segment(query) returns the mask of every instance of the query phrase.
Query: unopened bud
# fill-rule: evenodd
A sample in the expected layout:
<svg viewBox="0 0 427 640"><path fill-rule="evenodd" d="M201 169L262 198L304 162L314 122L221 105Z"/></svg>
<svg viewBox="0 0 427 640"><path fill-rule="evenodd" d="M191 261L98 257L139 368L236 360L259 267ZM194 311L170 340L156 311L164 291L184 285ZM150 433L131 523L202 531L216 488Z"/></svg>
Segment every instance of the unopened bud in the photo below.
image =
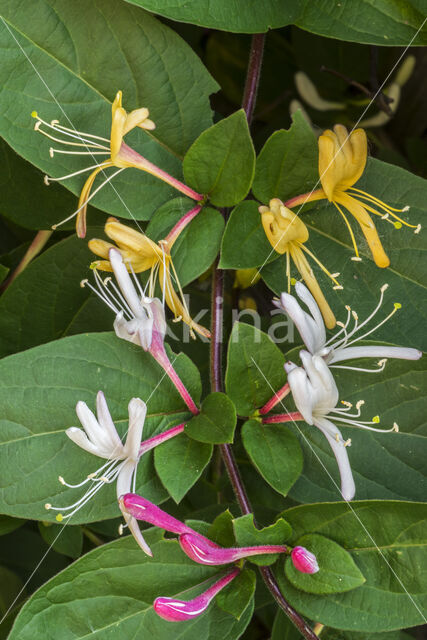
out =
<svg viewBox="0 0 427 640"><path fill-rule="evenodd" d="M305 548L301 546L297 546L292 550L291 555L291 559L294 566L297 570L303 573L313 574L319 571L319 567L317 561L316 556Z"/></svg>

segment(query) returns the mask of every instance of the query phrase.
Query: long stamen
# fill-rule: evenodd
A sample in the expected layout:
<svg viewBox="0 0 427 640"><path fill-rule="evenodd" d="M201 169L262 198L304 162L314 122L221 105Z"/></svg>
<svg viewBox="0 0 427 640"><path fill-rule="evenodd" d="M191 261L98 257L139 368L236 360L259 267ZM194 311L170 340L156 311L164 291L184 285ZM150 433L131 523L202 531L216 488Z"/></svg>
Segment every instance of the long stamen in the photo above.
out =
<svg viewBox="0 0 427 640"><path fill-rule="evenodd" d="M359 197L369 202L373 202L377 206L385 211L385 215L366 203L362 203L362 205L365 209L378 216L390 223L397 229L401 228L402 225L415 229L419 225L414 225L409 223L395 214L388 206L383 203L373 201L373 200L366 195L364 196L360 195ZM389 215L398 222L394 222L388 219ZM401 210L396 211L404 211L409 209L409 206L405 209Z"/></svg>
<svg viewBox="0 0 427 640"><path fill-rule="evenodd" d="M54 128L67 132L66 135L71 135L74 137L75 133L79 134L79 132L74 129L69 128L59 124L59 123L60 122L55 120L51 122L51 124ZM80 135L86 138L91 138L100 140L107 143L108 144L110 144L110 140L106 138L93 134L87 133L85 132ZM55 121L55 125L52 124Z"/></svg>
<svg viewBox="0 0 427 640"><path fill-rule="evenodd" d="M44 181L47 186L52 182L56 182L68 179L81 174L98 168L99 167L107 167L111 166L111 162L104 162L104 163L92 165L83 169L74 172L60 177L54 178L46 175L44 178ZM73 217L77 211L71 216Z"/></svg>
<svg viewBox="0 0 427 640"><path fill-rule="evenodd" d="M337 321L337 325L341 327L340 330L325 342L325 346L329 345L329 343L333 342L340 334L344 332L345 333L351 318L351 307L347 305L346 306L347 314L347 318L345 323L343 323L339 321Z"/></svg>
<svg viewBox="0 0 427 640"><path fill-rule="evenodd" d="M333 281L335 285L334 289L343 289L342 285L340 285L336 278L340 273L335 274L331 274L327 268L323 264L302 242L300 244L301 249L305 251L318 265L325 274Z"/></svg>
<svg viewBox="0 0 427 640"><path fill-rule="evenodd" d="M131 319L134 315L126 300L119 289L114 282L110 276L104 279L103 284L105 288L108 292L114 301L121 303L121 307L124 312L125 310ZM108 285L110 285L114 292L114 294L108 289Z"/></svg>
<svg viewBox="0 0 427 640"><path fill-rule="evenodd" d="M37 112L33 112L31 115L37 120L34 126L35 130L52 139L62 144L77 146L90 146L110 150L109 146L102 145L92 140L88 140L88 138L99 139L108 144L110 144L109 140L92 134L88 134L60 126L57 120L53 120L49 123L38 116ZM62 140L58 138L55 138L40 128L40 124L42 124L48 128L60 133L62 133L66 136L81 141L78 143L71 142L68 140Z"/></svg>
<svg viewBox="0 0 427 640"><path fill-rule="evenodd" d="M75 146L87 148L99 149L103 149L107 152L107 148L100 144L88 141L85 141L78 143L65 140L65 141L50 134L46 132L39 127L40 123L37 121L34 127L34 130L40 133L51 140L60 144L70 145ZM77 138L77 139L85 140L81 138Z"/></svg>
<svg viewBox="0 0 427 640"><path fill-rule="evenodd" d="M343 365L329 365L330 368L334 368L351 370L361 372L374 373L378 373L383 371L385 367L387 360L388 359L384 359L379 361L377 369L370 369L366 368L354 367Z"/></svg>
<svg viewBox="0 0 427 640"><path fill-rule="evenodd" d="M87 206L87 205L103 187L117 175L125 169L122 168L112 174L97 187L90 195L81 206L65 219L54 225L52 225L52 229L54 229L75 217L79 212ZM110 162L99 165L96 165L96 167L100 167L102 168L112 166ZM57 179L60 180L60 178Z"/></svg>
<svg viewBox="0 0 427 640"><path fill-rule="evenodd" d="M119 314L121 310L116 308L112 302L104 295L106 294L101 293L90 283L88 279L85 279L80 282L80 286L83 288L86 286L90 288L102 301L105 304L117 315Z"/></svg>
<svg viewBox="0 0 427 640"><path fill-rule="evenodd" d="M76 151L62 150L54 149L52 146L49 150L49 154L51 158L53 158L55 153L57 154L72 155L88 155L92 156L99 155L110 155L110 151Z"/></svg>
<svg viewBox="0 0 427 640"><path fill-rule="evenodd" d="M360 257L354 233L347 217L344 213L339 205L334 201L333 202L333 203L343 218L349 231L353 246L356 255L351 258L354 261L359 261L363 260Z"/></svg>
<svg viewBox="0 0 427 640"><path fill-rule="evenodd" d="M81 482L77 484L71 484L66 482L62 476L59 476L58 479L61 484L69 488L78 488L91 481L100 480L97 478L98 474L111 464L111 460L109 460L94 472L90 474ZM114 461L115 464L118 461Z"/></svg>
<svg viewBox="0 0 427 640"><path fill-rule="evenodd" d="M365 333L361 336L359 336L355 339L349 342L346 346L349 346L365 338L369 335L375 331L384 324L401 308L401 304L399 303L394 303L394 307L391 313L390 313L379 323L374 327Z"/></svg>

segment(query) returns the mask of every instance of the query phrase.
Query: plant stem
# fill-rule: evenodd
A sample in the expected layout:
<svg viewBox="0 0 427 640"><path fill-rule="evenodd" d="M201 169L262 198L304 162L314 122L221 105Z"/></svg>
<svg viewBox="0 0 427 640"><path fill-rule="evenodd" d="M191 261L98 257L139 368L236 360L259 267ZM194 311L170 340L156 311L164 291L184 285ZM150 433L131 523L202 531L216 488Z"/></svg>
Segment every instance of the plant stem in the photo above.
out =
<svg viewBox="0 0 427 640"><path fill-rule="evenodd" d="M260 34L253 34L252 39L247 74L242 103L242 107L245 111L248 123L250 126L256 101L259 82L264 49L265 38L266 34L262 33Z"/></svg>
<svg viewBox="0 0 427 640"><path fill-rule="evenodd" d="M211 320L211 339L210 362L211 391L223 391L222 374L222 346L224 274L218 267L218 260L214 267L212 287ZM265 36L264 34L253 34L247 76L242 107L245 111L249 124L252 117L259 80ZM318 640L317 636L298 613L289 605L283 596L270 568L266 567L259 567L261 574L268 589L279 606L295 625L306 640ZM252 508L230 445L224 444L219 445L222 457L228 473L233 490L243 515L252 513Z"/></svg>

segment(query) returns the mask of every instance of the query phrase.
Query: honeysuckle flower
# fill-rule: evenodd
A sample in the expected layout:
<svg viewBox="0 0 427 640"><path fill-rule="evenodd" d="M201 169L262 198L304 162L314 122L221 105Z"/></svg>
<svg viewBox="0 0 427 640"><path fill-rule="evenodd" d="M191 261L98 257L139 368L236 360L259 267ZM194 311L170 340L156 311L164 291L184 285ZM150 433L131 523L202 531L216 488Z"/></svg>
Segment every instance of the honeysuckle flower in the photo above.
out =
<svg viewBox="0 0 427 640"><path fill-rule="evenodd" d="M291 555L291 559L294 566L297 570L303 573L313 574L319 572L319 566L315 555L304 547L300 546L297 546L292 549Z"/></svg>
<svg viewBox="0 0 427 640"><path fill-rule="evenodd" d="M341 110L346 108L345 104L338 102L334 102L323 99L319 94L317 88L308 76L303 71L298 71L294 77L297 90L300 95L308 105L315 109L320 111L337 110Z"/></svg>
<svg viewBox="0 0 427 640"><path fill-rule="evenodd" d="M47 185L55 181L63 181L77 175L91 171L82 189L77 210L70 216L53 227L54 228L76 216L76 232L79 237L85 237L86 231L86 213L87 205L102 187L127 168L135 168L146 172L169 184L186 195L196 200L202 200L203 196L185 185L165 172L142 156L126 144L123 139L128 132L137 127L146 130L153 130L155 126L154 122L149 119L149 110L145 107L137 109L127 113L122 106L122 92L118 91L112 105L112 119L110 139L95 135L82 132L60 125L58 120L44 121L35 111L31 115L36 119L35 130L57 143L74 147L73 151L51 148L50 152L51 158L56 154L66 154L90 156L94 161L96 156L108 156L105 160L69 174L56 178L45 176L45 181ZM110 175L91 193L94 182L98 174L112 167L119 169Z"/></svg>
<svg viewBox="0 0 427 640"><path fill-rule="evenodd" d="M324 296L305 255L308 254L331 279L335 285L333 289L343 289L336 279L339 273L331 274L309 249L304 245L309 236L307 227L297 215L286 207L277 197L270 201L269 206L260 206L259 210L261 214L263 228L270 243L275 251L280 254L286 254L287 265L286 270L288 282L288 291L290 291L291 278L290 271L290 262L291 258L319 305L327 327L332 329L335 325L335 317Z"/></svg>
<svg viewBox="0 0 427 640"><path fill-rule="evenodd" d="M101 239L93 239L89 241L89 247L91 251L103 259L96 261L91 266L104 271L113 271L113 266L110 257L112 249L120 253L128 270L138 273L150 270L150 276L148 282L148 296L153 298L155 294L155 287L158 279L166 303L174 314L176 320L183 320L190 328L191 334L195 331L206 338L210 337L210 331L193 321L190 315L171 256L168 243L164 241L157 244L145 235L121 223L114 218L109 218L105 226L105 234L115 242L117 246ZM179 294L177 294L173 285L173 280L176 282Z"/></svg>
<svg viewBox="0 0 427 640"><path fill-rule="evenodd" d="M377 324L368 329L368 326L379 311L383 304L384 294L388 287L387 283L381 287L379 301L371 313L361 323L356 312L347 306L347 317L345 323L338 321L339 330L331 338L327 339L325 327L318 305L308 289L298 281L295 286L296 295L306 306L309 312L305 311L295 297L287 293L282 293L280 301L274 301L275 305L284 310L295 324L308 351L313 355L322 356L329 365L353 359L371 357L381 359L378 368L372 369L363 369L338 365L342 368L347 368L370 372L378 372L383 370L388 358L415 360L421 358L422 352L413 348L396 347L377 345L355 346L357 342L368 337L389 320L402 306L398 303L394 303L391 312ZM353 327L349 327L353 320Z"/></svg>
<svg viewBox="0 0 427 640"><path fill-rule="evenodd" d="M78 488L89 483L91 486L81 498L72 505L64 507L54 507L49 503L45 504L45 509L58 511L56 518L58 522L69 519L95 496L104 485L116 482L116 491L118 499L124 494L135 488L137 465L142 455L157 446L183 432L185 424L178 425L158 435L141 442L147 408L145 403L139 398L132 398L128 405L129 425L126 440L123 444L117 432L105 399L103 392L99 390L96 400L96 417L85 402L79 401L76 406L76 412L83 428L71 427L65 433L73 442L86 451L107 461L78 484L71 484L65 481L63 477L59 476L60 483L69 488ZM119 500L119 505L127 525L135 539L143 551L151 556L151 551L144 539L135 518L123 509Z"/></svg>
<svg viewBox="0 0 427 640"><path fill-rule="evenodd" d="M169 597L157 597L153 604L154 611L163 619L174 622L191 620L205 612L214 597L240 573L239 568L234 568L223 576L203 593L192 600L184 601Z"/></svg>
<svg viewBox="0 0 427 640"><path fill-rule="evenodd" d="M175 370L165 350L164 339L166 331L166 324L164 307L159 299L146 296L133 271L131 277L123 261L121 253L117 249L113 248L109 250L110 263L118 285L116 286L111 277L102 280L96 269L94 269L95 287L87 279L82 281L81 285L89 287L116 315L114 323L114 329L117 336L140 346L151 354L169 377L192 413L196 415L199 411L187 389Z"/></svg>
<svg viewBox="0 0 427 640"><path fill-rule="evenodd" d="M379 416L375 416L371 421L360 421L360 408L364 403L363 399L356 403L356 413L350 413L352 406L349 402L342 402L343 407L337 408L339 397L337 386L326 362L320 355L312 355L303 349L300 353L303 366L299 367L290 361L285 364L285 369L288 375L288 381L295 404L302 418L307 424L316 426L326 437L336 458L341 478L341 493L345 501L351 500L355 494L355 486L347 453L347 447L351 444L351 440L345 441L335 422L382 433L399 431L396 422L391 429L380 429L374 426L380 422Z"/></svg>
<svg viewBox="0 0 427 640"><path fill-rule="evenodd" d="M326 130L318 139L319 153L319 177L322 187L309 193L298 196L287 201L286 206L291 208L312 201L326 199L333 203L344 220L350 234L355 253L351 260L361 261L355 237L350 223L343 210L347 209L354 217L359 224L367 242L375 262L380 267L387 267L390 263L381 243L374 223L369 213L376 215L390 223L398 230L403 225L413 228L416 234L420 231L422 225L412 225L396 214L408 211L408 205L402 209L393 208L377 198L353 186L363 174L367 159L367 137L363 129L358 128L348 134L347 130L343 125L337 124L333 130Z"/></svg>
<svg viewBox="0 0 427 640"><path fill-rule="evenodd" d="M179 536L179 542L182 549L186 555L199 564L210 565L221 565L239 561L244 558L260 555L282 553L290 554L290 548L284 545L265 545L229 548L224 548L214 544L210 541L194 533L184 533Z"/></svg>

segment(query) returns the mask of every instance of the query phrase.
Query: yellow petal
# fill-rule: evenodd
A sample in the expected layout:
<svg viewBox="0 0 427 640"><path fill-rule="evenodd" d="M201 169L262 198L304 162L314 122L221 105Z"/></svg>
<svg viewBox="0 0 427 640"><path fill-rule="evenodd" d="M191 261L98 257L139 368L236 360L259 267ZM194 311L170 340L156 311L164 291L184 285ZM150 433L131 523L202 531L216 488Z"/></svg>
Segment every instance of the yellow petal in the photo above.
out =
<svg viewBox="0 0 427 640"><path fill-rule="evenodd" d="M355 218L359 224L367 242L375 262L377 266L384 268L389 266L390 261L385 252L379 237L374 223L370 215L358 201L346 193L341 192L335 195L336 202L343 205Z"/></svg>
<svg viewBox="0 0 427 640"><path fill-rule="evenodd" d="M111 264L108 260L99 260L91 263L90 268L95 269L102 271L113 272L113 270Z"/></svg>
<svg viewBox="0 0 427 640"><path fill-rule="evenodd" d="M101 239L93 238L88 242L88 246L90 250L96 255L106 260L110 259L109 258L109 249L116 247L113 244Z"/></svg>
<svg viewBox="0 0 427 640"><path fill-rule="evenodd" d="M291 256L298 270L316 301L319 308L322 314L326 327L330 329L334 328L336 324L336 319L330 307L325 298L310 266L303 252L299 247L292 245L290 249Z"/></svg>
<svg viewBox="0 0 427 640"><path fill-rule="evenodd" d="M120 89L116 94L115 98L112 104L112 116L113 118L115 113L118 108L122 108L122 92Z"/></svg>
<svg viewBox="0 0 427 640"><path fill-rule="evenodd" d="M109 218L105 226L105 234L116 243L121 250L128 252L132 262L139 262L141 267L139 271L150 268L163 259L163 253L161 248L147 236L119 222L114 218Z"/></svg>
<svg viewBox="0 0 427 640"><path fill-rule="evenodd" d="M318 141L319 153L318 167L319 171L319 176L322 187L329 201L332 201L334 190L339 178L336 173L337 165L334 161L335 151L335 145L334 140L330 135L326 135L330 132L326 131L320 136Z"/></svg>
<svg viewBox="0 0 427 640"><path fill-rule="evenodd" d="M308 231L305 225L296 213L286 208L280 200L276 199L270 201L269 208L263 206L259 207L263 227L266 235L271 245L276 252L283 255L288 249L289 243L295 241L305 242L308 238Z"/></svg>
<svg viewBox="0 0 427 640"><path fill-rule="evenodd" d="M110 137L111 159L114 164L116 157L119 152L121 147L124 134L124 129L127 117L126 112L123 108L117 107L114 112L112 119L111 132Z"/></svg>
<svg viewBox="0 0 427 640"><path fill-rule="evenodd" d="M333 131L327 129L319 138L319 175L322 186L329 200L334 200L334 191L344 191L353 185L361 176L365 168L367 157L367 138L363 129L357 129L349 135L346 128L342 125L336 124Z"/></svg>
<svg viewBox="0 0 427 640"><path fill-rule="evenodd" d="M149 114L149 110L146 108L139 108L141 109L134 110L127 115L123 133L123 136L137 126L141 126L144 121L148 118Z"/></svg>
<svg viewBox="0 0 427 640"><path fill-rule="evenodd" d="M105 162L103 165L94 170L89 176L84 184L79 198L78 207L78 211L76 219L76 233L79 238L84 238L86 234L86 219L87 201L89 197L94 181L99 172L103 170L108 166Z"/></svg>

